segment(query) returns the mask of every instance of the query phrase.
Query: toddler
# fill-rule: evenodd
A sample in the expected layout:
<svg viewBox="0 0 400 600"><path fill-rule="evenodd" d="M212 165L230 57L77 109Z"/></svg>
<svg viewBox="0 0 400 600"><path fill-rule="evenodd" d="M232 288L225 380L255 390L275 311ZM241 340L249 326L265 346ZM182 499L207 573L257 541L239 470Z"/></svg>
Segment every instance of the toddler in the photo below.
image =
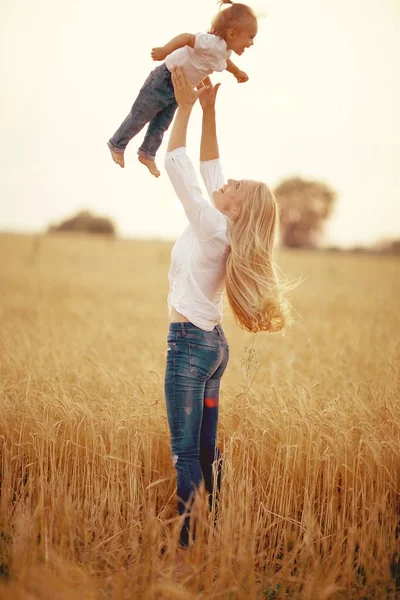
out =
<svg viewBox="0 0 400 600"><path fill-rule="evenodd" d="M214 17L209 33L190 34L183 33L175 37L164 46L153 48L151 54L153 61L161 61L165 59L164 63L153 70L144 83L127 117L108 142L113 160L124 168L124 152L128 142L149 122L144 140L138 151L138 159L157 178L160 174L155 162L155 155L162 142L164 133L171 123L177 107L171 77L171 70L176 66L183 67L191 84L196 87L208 76L215 71L228 70L240 83L248 81L248 75L236 66L230 58L232 52L239 55L253 45L258 26L255 14L251 8L244 4L234 3L230 0L220 0L220 4L231 4L227 9L221 11Z"/></svg>

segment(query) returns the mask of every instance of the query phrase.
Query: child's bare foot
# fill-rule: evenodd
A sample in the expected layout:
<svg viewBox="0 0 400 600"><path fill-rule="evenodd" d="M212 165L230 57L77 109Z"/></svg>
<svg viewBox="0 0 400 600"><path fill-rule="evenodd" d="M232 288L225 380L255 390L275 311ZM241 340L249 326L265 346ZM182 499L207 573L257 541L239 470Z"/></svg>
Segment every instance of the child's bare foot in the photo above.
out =
<svg viewBox="0 0 400 600"><path fill-rule="evenodd" d="M119 164L122 167L120 168L124 168L124 153L121 153L114 151L111 145L108 145L109 148L111 153L112 159L113 159L115 163Z"/></svg>
<svg viewBox="0 0 400 600"><path fill-rule="evenodd" d="M160 173L157 167L155 161L153 160L148 159L140 155L138 155L138 160L143 164L149 169L150 173L156 177L160 177Z"/></svg>

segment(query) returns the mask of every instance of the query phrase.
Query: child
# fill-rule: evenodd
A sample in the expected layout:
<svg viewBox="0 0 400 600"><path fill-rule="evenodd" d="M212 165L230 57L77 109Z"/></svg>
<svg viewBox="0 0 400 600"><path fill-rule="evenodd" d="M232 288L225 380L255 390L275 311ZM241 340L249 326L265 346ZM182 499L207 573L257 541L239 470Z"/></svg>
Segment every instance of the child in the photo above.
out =
<svg viewBox="0 0 400 600"><path fill-rule="evenodd" d="M196 86L213 72L226 70L234 75L239 83L248 81L248 75L239 69L230 59L232 51L239 55L243 54L244 50L252 45L257 32L257 19L252 9L246 5L232 2L232 0L220 0L220 4L232 4L229 8L219 12L214 18L209 33L200 33L196 35L184 33L177 36L162 47L153 48L151 54L153 61L166 60L163 64L157 67L150 73L133 105L129 114L108 143L113 160L124 168L124 151L130 140L149 122L149 125L143 142L138 151L138 158L156 178L160 175L155 162L155 155L162 141L164 133L171 123L177 107L171 77L171 71L174 66L183 66L192 86Z"/></svg>

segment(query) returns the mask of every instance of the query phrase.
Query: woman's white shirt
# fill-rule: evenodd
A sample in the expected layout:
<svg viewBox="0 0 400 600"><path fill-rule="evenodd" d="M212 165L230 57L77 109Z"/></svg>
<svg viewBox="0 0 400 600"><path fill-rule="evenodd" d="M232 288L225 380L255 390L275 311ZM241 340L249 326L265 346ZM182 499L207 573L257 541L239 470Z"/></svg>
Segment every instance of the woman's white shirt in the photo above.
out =
<svg viewBox="0 0 400 600"><path fill-rule="evenodd" d="M226 268L226 260L229 254L230 246L227 231L228 218L214 206L212 193L224 186L224 179L219 159L200 162L200 171L212 204L203 197L193 165L186 152L186 147L181 147L165 154L165 168L177 195L182 204L190 223L172 249L169 276L170 289L168 297L169 314L173 308L194 324L205 331L210 331L222 321L223 313L222 303Z"/></svg>
<svg viewBox="0 0 400 600"><path fill-rule="evenodd" d="M227 49L227 44L223 39L213 34L205 33L196 33L194 48L189 46L185 46L174 51L166 57L165 63L170 72L174 66L182 66L193 87L197 85L209 75L216 71L220 72L225 70L227 66L227 60L231 55L233 51Z"/></svg>

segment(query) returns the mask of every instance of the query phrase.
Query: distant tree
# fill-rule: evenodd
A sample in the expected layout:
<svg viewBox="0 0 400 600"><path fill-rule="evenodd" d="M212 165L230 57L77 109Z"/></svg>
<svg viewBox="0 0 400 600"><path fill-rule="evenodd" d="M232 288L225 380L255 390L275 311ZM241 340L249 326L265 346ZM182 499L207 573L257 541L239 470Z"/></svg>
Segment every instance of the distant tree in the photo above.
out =
<svg viewBox="0 0 400 600"><path fill-rule="evenodd" d="M81 211L74 216L61 222L59 225L51 225L48 229L49 232L80 232L94 234L101 234L111 236L116 236L116 231L113 222L108 218L94 215L89 211Z"/></svg>
<svg viewBox="0 0 400 600"><path fill-rule="evenodd" d="M297 248L314 248L318 246L322 236L324 224L332 212L336 197L336 193L327 185L318 181L310 181L297 177L284 180L276 187L275 192L281 211L280 222L280 228L281 242L283 246Z"/></svg>
<svg viewBox="0 0 400 600"><path fill-rule="evenodd" d="M374 249L378 252L387 254L400 255L400 238L396 239L390 238L380 240L374 245Z"/></svg>
<svg viewBox="0 0 400 600"><path fill-rule="evenodd" d="M390 252L393 254L400 255L400 239L396 239L398 240L393 240L390 247Z"/></svg>

